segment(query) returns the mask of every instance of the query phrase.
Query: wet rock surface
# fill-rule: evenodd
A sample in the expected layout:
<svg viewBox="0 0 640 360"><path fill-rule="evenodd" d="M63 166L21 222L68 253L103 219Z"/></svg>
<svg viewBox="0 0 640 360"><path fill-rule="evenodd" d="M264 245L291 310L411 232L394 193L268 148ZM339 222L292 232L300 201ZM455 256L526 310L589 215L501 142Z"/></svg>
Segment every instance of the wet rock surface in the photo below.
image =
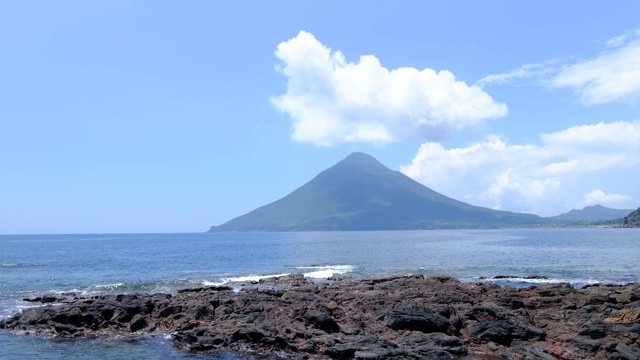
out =
<svg viewBox="0 0 640 360"><path fill-rule="evenodd" d="M340 278L324 282L309 282L301 274L261 280L239 289L225 286L184 289L175 294L131 294L51 299L42 299L43 306L29 309L1 322L0 328L29 335L71 337L172 334L175 346L188 351L228 351L253 352L298 358L339 359L640 359L640 284L620 285L597 285L576 289L567 284L549 284L519 289L498 286L487 282L462 283L452 277L395 276L366 279Z"/></svg>

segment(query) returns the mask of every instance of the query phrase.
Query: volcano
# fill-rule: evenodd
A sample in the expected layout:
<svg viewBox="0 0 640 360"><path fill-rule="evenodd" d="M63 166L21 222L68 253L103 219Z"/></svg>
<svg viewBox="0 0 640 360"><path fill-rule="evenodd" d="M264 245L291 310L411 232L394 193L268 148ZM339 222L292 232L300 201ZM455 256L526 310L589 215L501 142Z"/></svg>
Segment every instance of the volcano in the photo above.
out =
<svg viewBox="0 0 640 360"><path fill-rule="evenodd" d="M309 182L282 198L229 221L221 225L211 227L210 231L334 231L381 230L448 229L457 228L490 228L536 226L547 221L535 215L500 211L471 205L445 196L419 183L399 172L387 168L370 155L357 152L348 156L343 160L319 174Z"/></svg>

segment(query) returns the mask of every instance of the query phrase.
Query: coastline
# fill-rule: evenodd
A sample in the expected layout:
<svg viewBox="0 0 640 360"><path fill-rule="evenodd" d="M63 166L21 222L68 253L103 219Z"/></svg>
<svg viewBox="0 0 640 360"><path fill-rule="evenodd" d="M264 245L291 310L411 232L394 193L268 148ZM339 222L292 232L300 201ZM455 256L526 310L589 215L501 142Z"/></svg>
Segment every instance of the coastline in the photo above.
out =
<svg viewBox="0 0 640 360"><path fill-rule="evenodd" d="M49 305L28 309L0 322L0 329L36 336L75 337L97 337L171 335L175 346L186 351L204 352L215 351L248 352L261 354L324 359L426 359L431 358L454 359L508 358L535 359L640 358L640 284L616 285L590 285L577 289L567 284L543 284L526 288L503 287L487 282L464 283L447 276L404 275L369 278L332 278L327 281L310 281L300 274L261 279L239 290L228 285L203 287L181 290L174 294L146 294L106 295L83 297L69 294L63 297L31 299Z"/></svg>

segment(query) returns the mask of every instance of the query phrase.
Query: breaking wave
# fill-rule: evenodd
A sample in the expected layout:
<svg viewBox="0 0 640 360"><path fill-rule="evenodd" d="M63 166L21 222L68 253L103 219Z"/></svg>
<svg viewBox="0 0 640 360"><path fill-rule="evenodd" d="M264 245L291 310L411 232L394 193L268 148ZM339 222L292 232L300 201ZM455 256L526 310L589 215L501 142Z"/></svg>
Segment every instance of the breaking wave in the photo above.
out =
<svg viewBox="0 0 640 360"><path fill-rule="evenodd" d="M355 267L351 265L312 265L310 266L304 266L296 267L297 269L302 270L302 272L305 277L317 279L325 279L333 276L338 275L349 273L354 271Z"/></svg>
<svg viewBox="0 0 640 360"><path fill-rule="evenodd" d="M108 294L111 293L130 293L141 292L145 293L162 292L171 292L184 288L202 286L203 282L202 281L186 279L176 279L174 280L140 281L130 282L122 282L102 284L93 284L83 288L76 288L68 290L52 290L51 292L60 294L65 293L77 293L83 295Z"/></svg>
<svg viewBox="0 0 640 360"><path fill-rule="evenodd" d="M204 281L202 285L209 286L222 285L226 283L259 282L262 279L289 275L293 273L302 273L306 278L315 279L326 279L336 275L340 275L354 271L355 267L351 265L310 265L308 266L302 266L294 267L295 271L283 273L277 273L258 275L253 274L234 277L223 278L217 281Z"/></svg>

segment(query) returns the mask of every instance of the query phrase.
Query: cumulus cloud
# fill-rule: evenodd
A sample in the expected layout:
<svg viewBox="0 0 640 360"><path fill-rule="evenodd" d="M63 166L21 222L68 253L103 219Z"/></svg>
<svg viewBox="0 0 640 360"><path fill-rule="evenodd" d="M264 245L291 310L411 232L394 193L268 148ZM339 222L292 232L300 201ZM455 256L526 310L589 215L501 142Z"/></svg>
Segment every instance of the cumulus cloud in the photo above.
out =
<svg viewBox="0 0 640 360"><path fill-rule="evenodd" d="M632 197L626 195L616 194L607 194L602 190L598 189L584 195L584 205L592 205L596 204L605 205L614 205L628 204Z"/></svg>
<svg viewBox="0 0 640 360"><path fill-rule="evenodd" d="M291 116L293 120L293 140L307 142L320 146L329 146L359 142L381 144L417 137L429 140L440 140L456 130L494 118L503 117L507 112L507 106L498 102L478 86L471 86L459 80L449 71L437 71L427 68L422 70L406 67L390 70L382 66L379 60L373 55L362 55L357 62L348 62L340 51L333 51L321 43L310 33L301 31L296 37L279 44L274 54L283 62L276 68L287 77L287 89L285 94L270 99L275 107Z"/></svg>
<svg viewBox="0 0 640 360"><path fill-rule="evenodd" d="M554 133L541 135L541 145L521 144L510 144L505 140L495 136L488 138L484 141L467 147L447 149L440 144L432 142L423 144L409 165L401 167L402 172L425 185L454 198L493 208L527 212L535 212L550 215L559 205L560 195L567 192L568 188L590 174L600 171L634 166L640 159L640 121L632 122L618 122L576 126Z"/></svg>

